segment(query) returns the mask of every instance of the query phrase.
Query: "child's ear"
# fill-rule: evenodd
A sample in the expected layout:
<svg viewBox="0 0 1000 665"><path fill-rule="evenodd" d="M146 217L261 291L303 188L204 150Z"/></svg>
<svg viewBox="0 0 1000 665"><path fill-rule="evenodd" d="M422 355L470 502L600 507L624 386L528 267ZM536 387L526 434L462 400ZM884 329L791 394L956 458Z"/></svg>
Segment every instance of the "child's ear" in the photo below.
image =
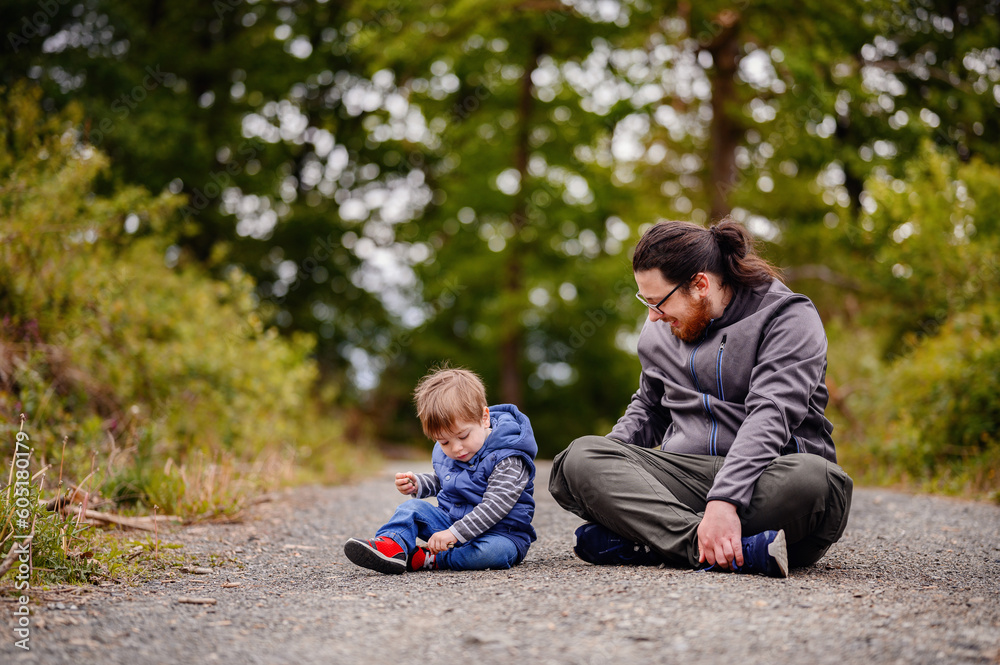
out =
<svg viewBox="0 0 1000 665"><path fill-rule="evenodd" d="M482 421L483 427L490 427L490 416L488 406L484 408Z"/></svg>

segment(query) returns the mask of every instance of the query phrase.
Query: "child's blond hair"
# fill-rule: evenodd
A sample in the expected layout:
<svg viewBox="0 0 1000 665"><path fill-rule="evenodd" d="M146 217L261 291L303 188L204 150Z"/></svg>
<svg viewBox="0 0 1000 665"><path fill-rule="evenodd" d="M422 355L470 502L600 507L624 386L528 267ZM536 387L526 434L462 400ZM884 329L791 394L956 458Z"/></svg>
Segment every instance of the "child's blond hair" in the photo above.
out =
<svg viewBox="0 0 1000 665"><path fill-rule="evenodd" d="M425 435L432 439L451 430L454 425L467 422L478 423L482 420L483 409L487 407L485 386L479 376L467 369L443 367L434 370L419 381L414 391L414 397L418 415Z"/></svg>

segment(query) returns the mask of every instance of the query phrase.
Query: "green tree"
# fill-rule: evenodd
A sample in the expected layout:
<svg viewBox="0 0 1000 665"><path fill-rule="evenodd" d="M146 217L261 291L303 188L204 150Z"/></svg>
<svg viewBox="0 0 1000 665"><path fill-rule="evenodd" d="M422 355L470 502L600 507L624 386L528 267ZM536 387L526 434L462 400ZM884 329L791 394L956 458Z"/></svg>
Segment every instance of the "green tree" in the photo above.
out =
<svg viewBox="0 0 1000 665"><path fill-rule="evenodd" d="M213 460L214 468L245 469L235 474L245 480L255 478L250 465L269 456L283 464L313 456L346 472L366 454L360 449L350 453L337 436L341 428L334 416L321 417L313 387L319 370L309 356L315 340L303 333L286 339L264 324L268 314L254 300L252 280L235 270L223 281L212 280L199 265L174 265L177 257L162 232L171 212L184 201L171 193L153 196L138 186L113 188L107 195L93 195L94 184L108 171L108 158L79 139L79 110L72 107L63 115L45 114L39 105L40 90L21 85L5 95L0 111L0 216L4 220L0 259L0 412L26 414L37 460L58 461L67 477L80 482L91 470L95 455L110 457L94 484L114 491L120 475L140 502L185 514L234 510L250 488L236 478L196 479L197 459ZM11 453L17 424L5 418L0 452ZM278 481L276 464L262 477L268 482Z"/></svg>
<svg viewBox="0 0 1000 665"><path fill-rule="evenodd" d="M122 183L186 196L187 201L165 220L164 228L183 252L221 276L232 266L240 267L258 282L258 297L271 304L275 323L284 330L313 332L320 343L317 353L327 374L337 383L344 381L344 367L337 350L355 331L385 320L378 300L350 279L363 261L339 241L357 222L340 217L341 204L383 174L391 175L390 158L368 148L363 120L374 94L378 103L385 93L352 73L362 68L355 40L390 17L360 10L357 22L347 20L356 3L216 1L176 3L92 0L68 3L4 1L3 14L14 18L4 34L0 83L9 86L26 77L37 82L45 92L44 108L51 113L74 101L82 110L81 139L111 157L111 171L96 184L104 193Z"/></svg>
<svg viewBox="0 0 1000 665"><path fill-rule="evenodd" d="M558 3L472 2L447 7L433 3L409 3L400 18L405 28L371 40L381 55L371 66L390 69L410 104L421 111L428 138L409 147L420 151L427 187L433 191L433 201L419 218L397 226L397 237L426 245L425 260L415 266L418 309L408 327L377 361L385 368L376 396L381 421L400 415L412 421L408 395L417 378L432 364L446 360L474 368L486 378L492 401L516 403L530 415L544 453L553 454L574 437L611 424L627 403L638 369L635 358L615 344L623 333L632 332L643 313L635 300L625 247L637 237L630 196L615 186L607 155L615 118L585 108L563 69L567 62L580 63L579 46L616 30L613 25L592 20Z"/></svg>

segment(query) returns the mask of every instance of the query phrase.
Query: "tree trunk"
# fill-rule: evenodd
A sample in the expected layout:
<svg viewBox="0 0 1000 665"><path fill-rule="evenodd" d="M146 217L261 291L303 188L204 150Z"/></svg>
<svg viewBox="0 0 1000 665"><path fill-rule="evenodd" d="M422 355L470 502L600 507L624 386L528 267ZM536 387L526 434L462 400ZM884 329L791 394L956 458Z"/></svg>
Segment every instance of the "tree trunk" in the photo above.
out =
<svg viewBox="0 0 1000 665"><path fill-rule="evenodd" d="M713 57L714 64L709 76L712 88L712 119L710 129L710 146L709 187L711 194L711 219L718 219L730 213L729 195L737 184L735 155L742 129L734 120L731 108L736 101L735 79L737 72L739 52L739 13L726 9L717 16L715 23L720 29L717 35L704 47Z"/></svg>
<svg viewBox="0 0 1000 665"><path fill-rule="evenodd" d="M542 40L537 38L525 68L521 82L518 129L514 151L514 165L520 176L521 188L516 196L511 217L515 232L506 249L503 289L504 301L509 303L502 325L500 368L500 391L503 402L522 406L523 391L522 352L524 336L520 321L521 302L523 298L522 251L521 232L526 223L528 162L530 149L529 140L533 102L533 86L531 76L544 49Z"/></svg>

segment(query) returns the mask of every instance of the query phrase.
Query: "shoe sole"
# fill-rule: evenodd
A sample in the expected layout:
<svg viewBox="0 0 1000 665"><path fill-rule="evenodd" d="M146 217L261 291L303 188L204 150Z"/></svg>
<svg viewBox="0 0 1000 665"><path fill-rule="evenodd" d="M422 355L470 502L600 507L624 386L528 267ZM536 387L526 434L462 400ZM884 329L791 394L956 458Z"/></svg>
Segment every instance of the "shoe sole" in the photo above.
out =
<svg viewBox="0 0 1000 665"><path fill-rule="evenodd" d="M347 541L344 547L344 552L350 561L362 567L386 574L403 574L406 569L405 561L384 556L365 542L352 538Z"/></svg>
<svg viewBox="0 0 1000 665"><path fill-rule="evenodd" d="M774 559L778 566L780 574L779 576L783 578L788 578L788 561L786 540L785 535L783 530L779 530L777 535L767 548L768 555Z"/></svg>

